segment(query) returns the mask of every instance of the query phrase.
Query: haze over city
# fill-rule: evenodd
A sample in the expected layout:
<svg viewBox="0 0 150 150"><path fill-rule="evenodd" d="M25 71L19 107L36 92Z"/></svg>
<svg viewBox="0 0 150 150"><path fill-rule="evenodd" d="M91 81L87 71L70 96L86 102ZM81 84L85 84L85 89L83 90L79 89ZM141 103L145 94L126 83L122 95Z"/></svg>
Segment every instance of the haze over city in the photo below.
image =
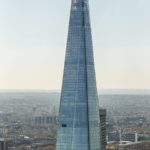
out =
<svg viewBox="0 0 150 150"><path fill-rule="evenodd" d="M150 37L150 8L149 10L150 2L147 0L69 0L64 1L34 0L6 0L0 2L0 108L0 150L150 150L150 144L150 62L149 58L150 54L150 45L149 41ZM97 82L95 76L95 70L96 72Z"/></svg>
<svg viewBox="0 0 150 150"><path fill-rule="evenodd" d="M68 13L70 9L70 0L63 1L57 0L53 1L29 0L23 1L13 0L8 0L6 1L0 1L0 17L1 21L0 26L0 89L61 89L62 77L65 53L67 32L68 28L69 17ZM93 40L95 59L95 63L97 78L97 82L98 88L104 88L149 89L150 87L150 68L149 70L150 63L149 59L150 53L150 28L149 30L150 22L150 12L149 8L150 2L149 0L104 0L106 1L98 0L90 0L91 17Z"/></svg>

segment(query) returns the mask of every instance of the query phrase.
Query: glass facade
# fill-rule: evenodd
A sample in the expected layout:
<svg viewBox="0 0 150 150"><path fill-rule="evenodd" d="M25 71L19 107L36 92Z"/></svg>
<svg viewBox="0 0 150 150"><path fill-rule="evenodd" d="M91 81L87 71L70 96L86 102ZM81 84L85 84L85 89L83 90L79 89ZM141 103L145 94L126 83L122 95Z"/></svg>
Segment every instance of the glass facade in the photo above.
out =
<svg viewBox="0 0 150 150"><path fill-rule="evenodd" d="M59 124L57 136L57 141L56 150L102 150L100 142L100 126L99 111L98 98L96 84L94 64L92 40L90 23L89 12L88 0L72 0L71 12L69 26L66 55L64 69L63 83L62 87L60 107L59 114Z"/></svg>

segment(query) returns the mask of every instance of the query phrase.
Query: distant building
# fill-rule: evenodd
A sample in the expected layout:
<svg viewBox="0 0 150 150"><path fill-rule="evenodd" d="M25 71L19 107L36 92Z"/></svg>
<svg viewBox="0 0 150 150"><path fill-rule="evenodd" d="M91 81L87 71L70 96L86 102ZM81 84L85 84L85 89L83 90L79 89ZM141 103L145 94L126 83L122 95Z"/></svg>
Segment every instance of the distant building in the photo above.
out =
<svg viewBox="0 0 150 150"><path fill-rule="evenodd" d="M106 109L100 109L100 126L101 130L100 128L101 132L101 141L102 149L105 150L106 148L106 143L107 145L106 138Z"/></svg>
<svg viewBox="0 0 150 150"><path fill-rule="evenodd" d="M0 130L0 135L5 135L8 131L8 129L4 127L1 127Z"/></svg>
<svg viewBox="0 0 150 150"><path fill-rule="evenodd" d="M125 123L131 126L132 124L132 126L136 125L140 126L139 125L147 124L145 123L147 122L145 117L141 117L138 116L134 117L127 117L127 120L126 118Z"/></svg>
<svg viewBox="0 0 150 150"><path fill-rule="evenodd" d="M120 135L119 131L115 131L113 132L109 132L107 136L109 142L110 141L114 141L119 142L120 140Z"/></svg>
<svg viewBox="0 0 150 150"><path fill-rule="evenodd" d="M0 150L8 150L7 144L7 140L6 142L4 138L0 138Z"/></svg>
<svg viewBox="0 0 150 150"><path fill-rule="evenodd" d="M0 150L5 150L5 140L4 139L0 139Z"/></svg>
<svg viewBox="0 0 150 150"><path fill-rule="evenodd" d="M35 125L43 125L56 124L57 122L57 117L55 116L48 116L45 115L41 116L36 116L35 119Z"/></svg>
<svg viewBox="0 0 150 150"><path fill-rule="evenodd" d="M122 140L125 141L137 142L138 141L138 137L137 133L125 132L127 133L123 133L122 136Z"/></svg>
<svg viewBox="0 0 150 150"><path fill-rule="evenodd" d="M108 133L108 134L107 138L108 136L108 141L117 141L115 142L124 141L137 142L138 141L138 137L137 133L127 132L120 133L119 131L116 131Z"/></svg>

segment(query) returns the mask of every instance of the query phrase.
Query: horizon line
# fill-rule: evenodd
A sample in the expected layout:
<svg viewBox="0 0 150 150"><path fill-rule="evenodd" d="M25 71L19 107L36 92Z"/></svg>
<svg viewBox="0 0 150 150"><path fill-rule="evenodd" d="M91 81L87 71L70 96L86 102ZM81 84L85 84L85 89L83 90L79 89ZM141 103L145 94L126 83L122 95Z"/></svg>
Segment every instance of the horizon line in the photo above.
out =
<svg viewBox="0 0 150 150"><path fill-rule="evenodd" d="M134 88L130 89L132 88L128 89L122 89L124 88L116 89L117 88L112 89L108 88L110 89L104 88L106 89L98 89L98 94L101 95L150 95L150 89L132 89ZM59 93L60 95L61 91L60 89L52 89L54 90L50 89L0 89L0 93Z"/></svg>

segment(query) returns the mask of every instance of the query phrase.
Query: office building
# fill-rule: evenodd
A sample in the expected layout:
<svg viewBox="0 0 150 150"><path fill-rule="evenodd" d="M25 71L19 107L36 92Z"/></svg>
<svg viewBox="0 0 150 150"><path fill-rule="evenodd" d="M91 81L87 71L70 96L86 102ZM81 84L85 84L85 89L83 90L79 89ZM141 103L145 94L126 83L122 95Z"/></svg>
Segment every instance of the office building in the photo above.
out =
<svg viewBox="0 0 150 150"><path fill-rule="evenodd" d="M59 114L59 124L58 128L57 139L56 150L102 150L100 138L101 133L100 130L100 126L98 98L96 83L93 53L92 41L90 21L89 12L89 7L88 0L72 0L71 12L70 19L68 37L66 52L63 81Z"/></svg>

